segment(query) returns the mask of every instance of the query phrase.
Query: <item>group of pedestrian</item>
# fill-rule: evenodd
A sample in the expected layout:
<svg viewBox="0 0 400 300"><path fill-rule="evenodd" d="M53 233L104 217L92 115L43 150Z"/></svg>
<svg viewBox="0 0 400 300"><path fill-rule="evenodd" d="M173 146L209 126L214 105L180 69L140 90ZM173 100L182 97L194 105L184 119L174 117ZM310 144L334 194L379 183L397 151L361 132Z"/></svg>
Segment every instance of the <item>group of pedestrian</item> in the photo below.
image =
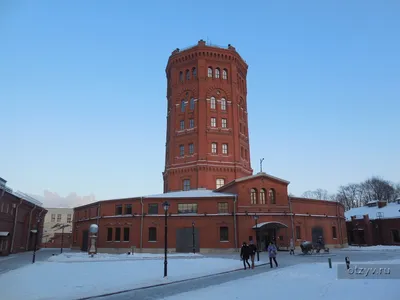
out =
<svg viewBox="0 0 400 300"><path fill-rule="evenodd" d="M254 245L253 241L250 241L248 245L246 242L243 242L240 253L241 260L243 261L244 269L246 270L248 265L249 270L250 269L254 269L254 263L255 255L258 251L256 245ZM278 268L278 264L276 259L277 253L277 248L275 244L271 241L268 246L267 250L269 257L270 267L273 268L273 261ZM249 261L248 261L251 257L251 267L250 265Z"/></svg>

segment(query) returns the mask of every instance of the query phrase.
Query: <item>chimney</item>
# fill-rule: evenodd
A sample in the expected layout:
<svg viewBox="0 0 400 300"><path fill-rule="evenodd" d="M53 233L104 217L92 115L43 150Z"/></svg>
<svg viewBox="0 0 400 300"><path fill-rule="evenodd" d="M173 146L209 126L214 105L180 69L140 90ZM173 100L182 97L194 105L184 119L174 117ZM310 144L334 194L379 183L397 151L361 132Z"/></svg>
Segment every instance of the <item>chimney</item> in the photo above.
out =
<svg viewBox="0 0 400 300"><path fill-rule="evenodd" d="M386 206L387 204L387 202L385 201L378 201L378 208L382 208Z"/></svg>
<svg viewBox="0 0 400 300"><path fill-rule="evenodd" d="M6 180L0 177L0 187L5 187L7 182Z"/></svg>

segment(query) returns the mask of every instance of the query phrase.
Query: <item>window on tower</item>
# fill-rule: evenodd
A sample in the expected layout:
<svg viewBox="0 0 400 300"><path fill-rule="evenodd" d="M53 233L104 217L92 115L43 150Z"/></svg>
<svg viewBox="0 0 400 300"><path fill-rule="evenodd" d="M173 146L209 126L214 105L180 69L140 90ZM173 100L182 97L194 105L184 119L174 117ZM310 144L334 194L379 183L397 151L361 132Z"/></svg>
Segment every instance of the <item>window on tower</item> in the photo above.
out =
<svg viewBox="0 0 400 300"><path fill-rule="evenodd" d="M196 99L192 98L190 100L190 110L194 110L195 108L195 100Z"/></svg>
<svg viewBox="0 0 400 300"><path fill-rule="evenodd" d="M190 189L190 179L184 179L183 182L183 190L185 191L189 191Z"/></svg>
<svg viewBox="0 0 400 300"><path fill-rule="evenodd" d="M226 69L223 69L223 73L222 78L225 80L227 80L228 76L228 73Z"/></svg>
<svg viewBox="0 0 400 300"><path fill-rule="evenodd" d="M250 194L251 198L250 196L251 200L251 204L257 204L257 190L254 188L251 189L251 196Z"/></svg>
<svg viewBox="0 0 400 300"><path fill-rule="evenodd" d="M228 154L228 144L222 144L222 153L226 155Z"/></svg>
<svg viewBox="0 0 400 300"><path fill-rule="evenodd" d="M265 190L263 187L260 191L260 204L265 204L265 193L266 195Z"/></svg>
<svg viewBox="0 0 400 300"><path fill-rule="evenodd" d="M222 128L227 128L227 120L228 119L224 118L221 120L221 124Z"/></svg>
<svg viewBox="0 0 400 300"><path fill-rule="evenodd" d="M194 67L192 70L192 76L195 80L197 77L197 69Z"/></svg>
<svg viewBox="0 0 400 300"><path fill-rule="evenodd" d="M194 128L194 119L189 119L189 128Z"/></svg>
<svg viewBox="0 0 400 300"><path fill-rule="evenodd" d="M180 130L184 130L185 128L185 124L184 120L181 120L180 123Z"/></svg>
<svg viewBox="0 0 400 300"><path fill-rule="evenodd" d="M183 82L183 74L182 70L179 74L179 81L182 82Z"/></svg>
<svg viewBox="0 0 400 300"><path fill-rule="evenodd" d="M217 189L221 187L225 184L224 181L225 183L224 179L218 178L220 179L216 179L216 187Z"/></svg>
<svg viewBox="0 0 400 300"><path fill-rule="evenodd" d="M185 152L184 154L184 145L180 145L179 148L179 153L181 157L184 156Z"/></svg>
<svg viewBox="0 0 400 300"><path fill-rule="evenodd" d="M181 100L181 112L185 112L185 100Z"/></svg>
<svg viewBox="0 0 400 300"><path fill-rule="evenodd" d="M271 204L276 204L275 191L274 189L270 189L269 192L269 199Z"/></svg>
<svg viewBox="0 0 400 300"><path fill-rule="evenodd" d="M210 102L210 108L212 109L216 109L216 101L215 97L211 97Z"/></svg>
<svg viewBox="0 0 400 300"><path fill-rule="evenodd" d="M190 155L194 154L194 145L195 144L191 143L189 145L189 153Z"/></svg>
<svg viewBox="0 0 400 300"><path fill-rule="evenodd" d="M217 68L215 70L215 78L220 78L220 70L221 69Z"/></svg>
<svg viewBox="0 0 400 300"><path fill-rule="evenodd" d="M216 127L216 119L217 118L213 117L211 119L211 127Z"/></svg>
<svg viewBox="0 0 400 300"><path fill-rule="evenodd" d="M225 98L222 98L221 101L221 110L225 111L226 109L226 102Z"/></svg>
<svg viewBox="0 0 400 300"><path fill-rule="evenodd" d="M186 70L186 80L190 80L190 71L188 70Z"/></svg>
<svg viewBox="0 0 400 300"><path fill-rule="evenodd" d="M211 146L211 152L214 154L218 153L217 152L217 143L212 143Z"/></svg>
<svg viewBox="0 0 400 300"><path fill-rule="evenodd" d="M208 77L211 78L212 78L213 74L213 70L212 67L208 67Z"/></svg>

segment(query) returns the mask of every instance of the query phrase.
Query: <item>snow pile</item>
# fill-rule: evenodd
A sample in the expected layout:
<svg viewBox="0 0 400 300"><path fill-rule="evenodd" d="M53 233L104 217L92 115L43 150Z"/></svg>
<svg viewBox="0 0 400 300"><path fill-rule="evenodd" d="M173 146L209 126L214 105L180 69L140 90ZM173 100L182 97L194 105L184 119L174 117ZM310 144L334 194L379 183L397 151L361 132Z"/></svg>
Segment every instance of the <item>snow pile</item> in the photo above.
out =
<svg viewBox="0 0 400 300"><path fill-rule="evenodd" d="M238 259L208 258L189 259L183 258L168 260L168 278L163 277L164 260L100 261L96 263L82 262L61 263L57 262L38 262L0 275L0 298L10 300L42 300L46 299L69 300L142 287L166 283L229 271L242 268L242 262ZM23 288L20 287L23 282Z"/></svg>
<svg viewBox="0 0 400 300"><path fill-rule="evenodd" d="M356 246L349 246L348 248L342 249L340 250L345 251L400 251L400 246L393 246L383 245L379 245L377 246L364 246L360 247Z"/></svg>
<svg viewBox="0 0 400 300"><path fill-rule="evenodd" d="M205 299L210 300L233 299L239 300L258 299L263 294L266 298L277 299L322 299L327 300L350 299L361 299L368 300L373 299L398 300L399 296L398 284L400 280L392 279L381 280L373 279L359 279L353 280L347 279L337 280L337 264L333 265L332 269L329 269L327 263L316 263L314 264L302 264L280 269L274 269L268 272L262 274L244 278L219 285L205 288L164 298L164 300L201 300ZM383 261L382 264L395 263L399 264L400 260L395 260L391 261ZM266 285L272 286L266 291Z"/></svg>
<svg viewBox="0 0 400 300"><path fill-rule="evenodd" d="M77 262L110 261L114 261L137 260L150 259L154 260L164 259L164 254L137 253L131 254L113 254L99 253L91 257L86 252L70 253L65 253L58 255L50 257L47 261L54 262ZM168 259L179 258L201 258L204 256L200 254L186 253L173 253L168 255Z"/></svg>

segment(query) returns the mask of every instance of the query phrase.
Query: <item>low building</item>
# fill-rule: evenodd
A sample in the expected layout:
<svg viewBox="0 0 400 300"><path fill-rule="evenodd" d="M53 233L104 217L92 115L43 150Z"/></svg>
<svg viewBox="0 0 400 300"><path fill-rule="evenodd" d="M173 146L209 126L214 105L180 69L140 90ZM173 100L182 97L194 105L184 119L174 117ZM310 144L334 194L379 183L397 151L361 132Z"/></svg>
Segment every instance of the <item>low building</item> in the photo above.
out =
<svg viewBox="0 0 400 300"><path fill-rule="evenodd" d="M200 189L185 191L177 191L156 195L132 198L101 201L74 208L73 237L73 248L86 251L88 247L89 226L96 223L99 227L97 244L99 252L125 252L129 251L160 252L164 249L165 212L163 206L165 200L170 204L167 214L168 230L168 251L175 252L195 252L234 251L240 247L243 241L255 240L263 251L270 241L275 241L279 249L287 249L292 237L298 247L303 240L316 241L321 235L328 247L347 247L347 240L343 205L337 202L288 197L287 189L289 182L264 173L254 175L237 179L215 190Z"/></svg>
<svg viewBox="0 0 400 300"><path fill-rule="evenodd" d="M42 247L51 248L59 248L63 243L63 247L71 248L72 241L71 236L72 232L73 212L73 208L46 208L48 212L46 215L44 222L44 230L42 240Z"/></svg>
<svg viewBox="0 0 400 300"><path fill-rule="evenodd" d="M354 245L364 245L368 246L375 245L400 245L400 198L396 202L388 203L385 201L372 201L361 207L355 208L345 212L346 220L347 233L349 240L349 244Z"/></svg>
<svg viewBox="0 0 400 300"><path fill-rule="evenodd" d="M43 207L42 203L31 197L19 191L14 191L10 188L6 186L6 181L0 177L0 256L5 256L11 253L33 250L35 246L39 247L43 229L43 223L47 210Z"/></svg>

